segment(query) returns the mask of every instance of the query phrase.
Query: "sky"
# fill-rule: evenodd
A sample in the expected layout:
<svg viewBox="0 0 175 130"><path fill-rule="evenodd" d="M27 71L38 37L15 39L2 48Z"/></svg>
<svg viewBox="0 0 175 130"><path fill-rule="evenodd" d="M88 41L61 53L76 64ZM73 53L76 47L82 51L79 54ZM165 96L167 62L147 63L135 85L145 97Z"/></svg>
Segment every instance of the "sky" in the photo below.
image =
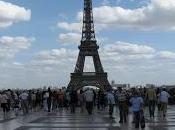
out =
<svg viewBox="0 0 175 130"><path fill-rule="evenodd" d="M80 43L81 38L82 18L83 0L4 0L0 0L0 84L0 88L36 88L46 86L67 86L70 79L70 75L74 70L75 65L79 51L77 47ZM99 52L100 56L105 72L108 72L108 77L109 81L115 80L116 83L128 83L134 85L154 84L159 85L174 85L175 83L174 76L175 78L175 39L175 0L93 0L93 11L97 42L100 47ZM84 71L93 71L94 68L91 56L86 59Z"/></svg>

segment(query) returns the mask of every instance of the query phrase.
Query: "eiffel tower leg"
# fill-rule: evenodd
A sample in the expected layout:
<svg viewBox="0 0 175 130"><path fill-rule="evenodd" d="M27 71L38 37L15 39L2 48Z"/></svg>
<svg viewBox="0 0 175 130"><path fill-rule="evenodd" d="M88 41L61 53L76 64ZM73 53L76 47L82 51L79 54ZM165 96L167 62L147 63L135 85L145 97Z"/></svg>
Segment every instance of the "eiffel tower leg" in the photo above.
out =
<svg viewBox="0 0 175 130"><path fill-rule="evenodd" d="M93 57L94 64L95 68L95 71L98 73L103 73L104 72L100 59L98 52L96 52L96 53Z"/></svg>
<svg viewBox="0 0 175 130"><path fill-rule="evenodd" d="M75 73L83 73L84 65L85 61L85 57L80 50L79 54L76 65L74 72Z"/></svg>

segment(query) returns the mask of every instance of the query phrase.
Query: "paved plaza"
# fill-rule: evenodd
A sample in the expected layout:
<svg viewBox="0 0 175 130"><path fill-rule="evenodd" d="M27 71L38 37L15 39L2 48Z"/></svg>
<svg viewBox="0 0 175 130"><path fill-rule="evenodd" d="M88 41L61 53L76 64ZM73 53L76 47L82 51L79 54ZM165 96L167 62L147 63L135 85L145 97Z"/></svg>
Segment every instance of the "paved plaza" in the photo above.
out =
<svg viewBox="0 0 175 130"><path fill-rule="evenodd" d="M97 111L91 116L87 115L86 113L82 114L81 115L78 111L76 114L72 114L71 115L69 111L60 111L48 113L46 112L34 112L27 115L23 115L21 114L17 117L15 117L12 112L5 120L1 113L0 124L0 130L135 130L134 126L135 125L131 123L132 121L132 114L129 114L129 121L125 124L120 124L118 123L119 119L118 112L116 109L115 118L116 119L110 119L108 118L108 114L107 112ZM145 111L146 111L145 115L146 121L146 126L145 130L174 130L175 128L175 111L174 106L169 106L168 108L167 117L166 119L162 119L157 111L155 119L150 119L147 112L147 108Z"/></svg>

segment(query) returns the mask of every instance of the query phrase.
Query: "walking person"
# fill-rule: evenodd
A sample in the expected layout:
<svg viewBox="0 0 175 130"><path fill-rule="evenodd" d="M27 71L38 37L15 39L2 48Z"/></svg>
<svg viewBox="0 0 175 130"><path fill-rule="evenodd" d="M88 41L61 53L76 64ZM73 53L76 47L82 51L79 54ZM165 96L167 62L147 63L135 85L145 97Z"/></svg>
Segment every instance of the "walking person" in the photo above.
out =
<svg viewBox="0 0 175 130"><path fill-rule="evenodd" d="M103 91L101 90L99 90L98 95L98 110L104 110L105 108L105 95Z"/></svg>
<svg viewBox="0 0 175 130"><path fill-rule="evenodd" d="M1 93L3 94L0 96L1 104L1 106L3 110L4 115L5 117L8 111L8 98L5 91Z"/></svg>
<svg viewBox="0 0 175 130"><path fill-rule="evenodd" d="M36 111L36 93L33 91L31 95L31 104L32 108L31 109L32 111Z"/></svg>
<svg viewBox="0 0 175 130"><path fill-rule="evenodd" d="M85 98L86 106L87 111L89 115L92 115L93 107L94 103L93 105L94 97L94 93L92 89L88 88L87 89L84 94Z"/></svg>
<svg viewBox="0 0 175 130"><path fill-rule="evenodd" d="M19 97L20 97L21 101L21 106L24 114L27 114L28 112L28 96L29 96L27 92L28 91L25 91L21 93Z"/></svg>
<svg viewBox="0 0 175 130"><path fill-rule="evenodd" d="M171 95L167 92L166 91L165 87L161 92L159 96L159 98L161 105L161 109L163 117L166 117L167 106L168 104L168 100L170 96Z"/></svg>
<svg viewBox="0 0 175 130"><path fill-rule="evenodd" d="M57 96L58 100L57 98L58 102L58 106L59 110L62 110L63 109L64 101L64 95L63 90L59 89L58 94L58 98Z"/></svg>
<svg viewBox="0 0 175 130"><path fill-rule="evenodd" d="M139 96L138 92L134 92L134 95L130 100L131 105L134 116L134 118L135 128L139 128L139 127L141 124L142 123L141 120L142 122L141 118L142 116L142 120L144 116L143 115L143 98L140 96ZM143 127L144 129L145 125L144 125L140 126Z"/></svg>
<svg viewBox="0 0 175 130"><path fill-rule="evenodd" d="M7 106L9 112L11 108L11 106L12 97L11 92L12 92L9 88L6 92L7 98Z"/></svg>
<svg viewBox="0 0 175 130"><path fill-rule="evenodd" d="M115 102L115 97L113 92L111 91L113 90L109 90L107 94L107 100L109 108L109 116L112 120L114 117L113 118L113 113Z"/></svg>
<svg viewBox="0 0 175 130"><path fill-rule="evenodd" d="M48 111L48 106L47 102L49 97L49 93L46 91L44 91L43 94L43 107L44 111Z"/></svg>
<svg viewBox="0 0 175 130"><path fill-rule="evenodd" d="M70 107L71 113L75 113L76 109L75 111L78 99L77 92L78 91L73 90L69 93L70 97Z"/></svg>
<svg viewBox="0 0 175 130"><path fill-rule="evenodd" d="M68 110L70 106L70 96L69 92L65 92L65 97L64 98L65 102L65 106L66 110Z"/></svg>
<svg viewBox="0 0 175 130"><path fill-rule="evenodd" d="M49 86L47 93L48 93L47 104L48 108L48 112L52 111L51 110L52 100L52 93L50 88Z"/></svg>
<svg viewBox="0 0 175 130"><path fill-rule="evenodd" d="M153 86L153 85L147 90L146 95L146 99L148 103L149 109L150 118L154 117L152 118L154 118L155 107L156 103L157 95L156 97L156 92Z"/></svg>
<svg viewBox="0 0 175 130"><path fill-rule="evenodd" d="M18 116L20 107L20 106L19 102L20 104L19 97L16 92L13 92L14 101L14 105L13 108L16 116Z"/></svg>
<svg viewBox="0 0 175 130"><path fill-rule="evenodd" d="M44 95L43 97L44 91L42 92L38 90L37 89L36 96L36 109L38 110L44 107L43 104L44 100L43 99Z"/></svg>
<svg viewBox="0 0 175 130"><path fill-rule="evenodd" d="M80 108L80 112L83 113L84 111L85 101L84 92L81 88L79 96Z"/></svg>
<svg viewBox="0 0 175 130"><path fill-rule="evenodd" d="M161 104L159 96L161 91L160 92L160 88L157 88L156 94L157 98L157 108L159 113L161 110Z"/></svg>
<svg viewBox="0 0 175 130"><path fill-rule="evenodd" d="M120 119L119 123L126 123L127 119L126 121L127 116L128 106L127 97L125 93L122 89L121 87L120 87L117 94L118 108L119 106Z"/></svg>
<svg viewBox="0 0 175 130"><path fill-rule="evenodd" d="M53 103L52 110L56 110L58 107L58 98L57 100L58 96L56 89L54 92L53 90L53 102L52 100Z"/></svg>

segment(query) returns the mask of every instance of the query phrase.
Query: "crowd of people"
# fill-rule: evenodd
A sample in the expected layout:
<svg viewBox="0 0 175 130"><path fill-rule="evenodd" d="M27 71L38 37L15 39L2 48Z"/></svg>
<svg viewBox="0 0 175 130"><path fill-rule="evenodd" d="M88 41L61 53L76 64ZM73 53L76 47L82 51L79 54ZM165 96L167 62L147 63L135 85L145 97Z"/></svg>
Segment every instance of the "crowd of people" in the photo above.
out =
<svg viewBox="0 0 175 130"><path fill-rule="evenodd" d="M50 87L46 90L47 89L37 90L10 90L10 89L0 92L0 101L1 107L5 117L8 113L8 112L12 111L16 112L15 113L17 117L21 110L25 115L31 112L35 112L43 110L48 112L60 110L60 112L64 109L73 113L79 112L83 113L87 112L90 116L95 113L94 109L101 111L109 111L109 118L111 119L115 118L114 111L114 107L118 108L120 118L119 123L127 123L129 110L131 108L133 115L133 123L135 123L135 128L139 128L140 126L143 128L145 127L144 118L144 107L148 105L150 118L153 119L155 116L155 110L157 105L158 111L162 112L162 118L166 117L167 106L168 104L168 99L170 98L170 94L166 90L164 87L163 89L151 87L149 88L140 88L122 89L120 86L118 89L105 91L91 88L82 89L77 91L74 90L70 91L66 91L66 89L51 89ZM77 108L81 108L79 109L77 111Z"/></svg>

